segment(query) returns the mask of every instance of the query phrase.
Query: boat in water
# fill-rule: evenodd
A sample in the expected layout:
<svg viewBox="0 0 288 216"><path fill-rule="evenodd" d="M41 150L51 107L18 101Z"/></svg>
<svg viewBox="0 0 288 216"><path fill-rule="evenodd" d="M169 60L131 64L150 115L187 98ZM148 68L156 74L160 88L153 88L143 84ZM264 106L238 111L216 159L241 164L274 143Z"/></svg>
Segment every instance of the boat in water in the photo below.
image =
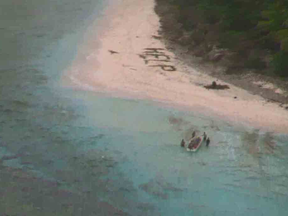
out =
<svg viewBox="0 0 288 216"><path fill-rule="evenodd" d="M204 136L197 136L193 138L192 138L188 145L187 150L188 151L196 152L201 146L204 140Z"/></svg>

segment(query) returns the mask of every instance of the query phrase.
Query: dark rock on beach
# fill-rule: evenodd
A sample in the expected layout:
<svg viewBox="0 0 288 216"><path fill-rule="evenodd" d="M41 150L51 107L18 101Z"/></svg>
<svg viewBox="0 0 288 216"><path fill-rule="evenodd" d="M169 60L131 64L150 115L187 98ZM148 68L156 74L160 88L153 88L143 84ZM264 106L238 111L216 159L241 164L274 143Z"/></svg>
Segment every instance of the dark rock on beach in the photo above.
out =
<svg viewBox="0 0 288 216"><path fill-rule="evenodd" d="M218 90L222 90L229 89L231 88L227 85L225 85L217 84L216 81L213 81L211 85L209 85L203 86L207 89Z"/></svg>

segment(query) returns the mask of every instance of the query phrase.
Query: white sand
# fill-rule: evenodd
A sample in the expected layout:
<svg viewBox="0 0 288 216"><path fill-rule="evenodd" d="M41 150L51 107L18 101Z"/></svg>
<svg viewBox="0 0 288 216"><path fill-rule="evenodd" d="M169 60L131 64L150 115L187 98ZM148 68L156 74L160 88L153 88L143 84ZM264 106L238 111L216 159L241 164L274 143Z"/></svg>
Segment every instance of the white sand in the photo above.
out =
<svg viewBox="0 0 288 216"><path fill-rule="evenodd" d="M206 115L216 116L220 116L241 124L244 123L262 129L277 132L288 133L288 112L281 108L277 104L267 103L260 97L250 94L246 91L229 84L230 89L222 91L208 90L201 86L209 84L215 79L199 72L191 68L174 58L173 54L166 50L164 44L159 40L152 37L157 34L160 25L158 16L154 13L154 0L117 0L108 9L105 13L106 15L101 22L101 34L97 34L97 41L95 40L96 36L91 31L85 37L85 42L79 47L78 56L75 61L64 76L65 85L81 88L88 88L91 90L108 92L119 97L133 97L153 100L187 108L193 111L201 112ZM164 48L161 52L170 57L170 62L163 62L151 61L145 64L144 59L138 56L144 53L146 48ZM158 64L173 65L177 70L175 71L165 71L158 67L150 67ZM146 59L162 60L168 57L158 55L158 59L149 54ZM111 54L108 50L113 50L119 53ZM99 33L99 22L97 22L97 27ZM102 42L99 47L99 37ZM221 84L227 84L222 81ZM237 95L237 99L233 98Z"/></svg>

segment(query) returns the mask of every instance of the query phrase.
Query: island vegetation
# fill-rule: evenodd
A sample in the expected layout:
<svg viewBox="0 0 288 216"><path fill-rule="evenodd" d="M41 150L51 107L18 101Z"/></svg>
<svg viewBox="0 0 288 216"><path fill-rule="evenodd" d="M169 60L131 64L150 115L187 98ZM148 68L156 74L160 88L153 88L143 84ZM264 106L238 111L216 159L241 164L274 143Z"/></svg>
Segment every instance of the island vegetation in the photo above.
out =
<svg viewBox="0 0 288 216"><path fill-rule="evenodd" d="M236 71L244 68L275 76L288 77L288 0L156 0L155 12L160 16L160 20L162 27L162 34L170 40L175 42L191 51L195 56L199 56L209 61L219 62L228 65L227 72L232 70Z"/></svg>

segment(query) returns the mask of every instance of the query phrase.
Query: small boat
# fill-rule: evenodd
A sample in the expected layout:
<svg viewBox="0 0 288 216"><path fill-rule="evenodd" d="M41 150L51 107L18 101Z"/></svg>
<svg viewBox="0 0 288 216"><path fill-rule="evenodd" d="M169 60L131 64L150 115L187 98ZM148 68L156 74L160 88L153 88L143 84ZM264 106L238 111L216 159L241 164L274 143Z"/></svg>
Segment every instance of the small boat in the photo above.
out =
<svg viewBox="0 0 288 216"><path fill-rule="evenodd" d="M192 138L188 145L187 150L188 151L196 152L200 147L202 144L204 140L204 136L197 136L193 138Z"/></svg>

